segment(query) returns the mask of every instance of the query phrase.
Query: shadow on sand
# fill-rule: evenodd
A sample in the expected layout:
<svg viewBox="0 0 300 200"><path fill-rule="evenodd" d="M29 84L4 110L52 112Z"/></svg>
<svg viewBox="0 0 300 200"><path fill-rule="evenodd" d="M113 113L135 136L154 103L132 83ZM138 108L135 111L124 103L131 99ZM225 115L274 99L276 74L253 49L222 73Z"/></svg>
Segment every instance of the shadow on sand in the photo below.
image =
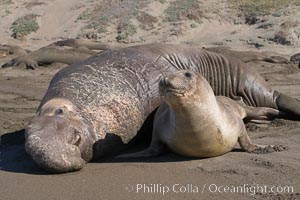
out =
<svg viewBox="0 0 300 200"><path fill-rule="evenodd" d="M23 129L18 131L10 133L7 133L1 136L1 141L0 150L1 154L0 165L0 170L9 172L30 174L37 175L51 175L45 171L38 166L25 151L25 130ZM116 159L112 156L117 154L118 152L113 153L109 156L103 157L100 159L93 160L93 162L101 164L102 163L114 163L137 162L147 162L151 163L156 162L177 162L182 161L193 160L193 158L186 158L172 153L167 150L161 156L150 158L143 158L121 159ZM142 134L138 134L129 145L124 145L124 149L121 153L129 153L139 151L147 147L150 144L149 137ZM111 146L118 145L122 145L121 139L114 136L114 142ZM101 146L102 141L98 141L96 144ZM104 141L107 142L109 138L105 138ZM112 137L109 133L106 137ZM110 146L104 145L108 147Z"/></svg>
<svg viewBox="0 0 300 200"><path fill-rule="evenodd" d="M118 159L114 158L114 155L129 153L140 151L146 148L150 145L151 139L151 135L153 122L153 118L154 114L151 114L147 119L141 129L136 136L130 143L125 145L122 141L120 137L113 134L108 133L104 139L97 141L94 145L94 155L96 158L92 162L101 164L102 163L117 163L140 162L144 163L167 162L177 162L193 160L200 160L204 158L196 158L184 157L171 152L166 149L160 156L147 158L138 158ZM24 147L25 141L25 130L23 129L17 131L5 134L1 136L0 155L0 170L9 172L30 174L39 175L50 175L38 166L31 158L26 152ZM234 149L233 151L237 152L241 152L241 149ZM97 159L97 155L100 151L102 155ZM117 146L118 151L115 151ZM107 155L104 158L103 155Z"/></svg>
<svg viewBox="0 0 300 200"><path fill-rule="evenodd" d="M26 153L24 145L25 141L25 130L23 129L21 130L20 130L2 135L1 138L0 143L1 141L0 150L1 154L0 165L0 170L5 171L17 173L26 173L30 174L43 175L47 174L46 172L39 168L37 164L32 160L30 156Z"/></svg>
<svg viewBox="0 0 300 200"><path fill-rule="evenodd" d="M138 134L127 144L125 146L120 137L116 135L108 133L104 139L97 141L94 145L94 155L96 158L91 162L100 163L116 163L141 162L145 163L166 162L177 162L193 160L201 160L201 158L190 158L181 156L173 153L166 149L160 156L147 158L141 158L119 159L114 158L113 156L118 154L122 154L135 152L140 151L146 148L150 145L153 122L155 110L145 121ZM23 129L17 131L5 134L1 136L0 155L0 170L9 172L30 174L41 175L50 175L38 166L31 158L26 152L24 147L25 141L25 130ZM232 151L242 151L239 149L235 149ZM100 152L101 155L96 155ZM104 158L103 155L106 155ZM117 149L117 151L113 151Z"/></svg>
<svg viewBox="0 0 300 200"><path fill-rule="evenodd" d="M144 124L136 136L128 145L124 145L120 137L113 134L107 134L105 139L96 142L94 146L94 154L97 158L97 152L102 152L101 158L95 159L91 162L102 163L113 163L136 162L173 162L184 161L194 159L192 158L187 158L170 153L164 153L160 156L151 158L121 159L117 159L113 158L113 155L128 153L139 151L146 148L150 145L154 114L154 111L146 120ZM0 170L9 172L18 173L32 174L37 175L50 175L48 173L39 167L25 151L25 130L24 129L13 132L7 133L1 136L0 141ZM117 146L119 150L114 152L114 150ZM103 157L103 154L108 156ZM120 149L121 146L125 147Z"/></svg>
<svg viewBox="0 0 300 200"><path fill-rule="evenodd" d="M201 160L201 158L190 158L177 155L173 153L166 149L160 156L147 158L139 158L117 159L112 156L120 154L130 153L140 151L146 148L150 145L152 133L153 120L155 112L154 112L150 115L149 115L145 122L138 133L128 144L124 144L119 136L112 134L106 134L106 137L102 140L97 141L94 145L94 155L96 158L91 162L100 163L113 163L136 162L150 163L159 162L176 162L192 160ZM0 144L0 170L9 172L30 174L41 175L50 175L46 172L37 165L25 151L25 130L23 129L14 132L8 133L1 136ZM241 149L234 149L233 151L241 152ZM124 148L119 148L122 146ZM118 147L116 152L116 147Z"/></svg>

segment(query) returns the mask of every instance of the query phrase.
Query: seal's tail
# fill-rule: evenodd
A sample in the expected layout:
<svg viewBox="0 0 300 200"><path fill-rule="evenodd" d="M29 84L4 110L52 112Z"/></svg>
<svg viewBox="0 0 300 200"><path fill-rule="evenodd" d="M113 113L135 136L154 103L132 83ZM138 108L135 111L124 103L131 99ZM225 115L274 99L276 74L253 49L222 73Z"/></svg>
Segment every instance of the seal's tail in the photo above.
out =
<svg viewBox="0 0 300 200"><path fill-rule="evenodd" d="M297 118L299 121L300 119L300 100L297 99L289 96L285 94L278 92L279 94L276 99L276 103L279 110L293 116L289 116L295 118Z"/></svg>

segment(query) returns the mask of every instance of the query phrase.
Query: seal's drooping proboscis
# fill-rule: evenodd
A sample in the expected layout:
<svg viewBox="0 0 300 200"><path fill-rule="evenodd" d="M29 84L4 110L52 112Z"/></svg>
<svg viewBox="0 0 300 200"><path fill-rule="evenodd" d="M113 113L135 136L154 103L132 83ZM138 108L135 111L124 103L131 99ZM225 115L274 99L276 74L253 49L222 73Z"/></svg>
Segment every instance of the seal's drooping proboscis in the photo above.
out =
<svg viewBox="0 0 300 200"><path fill-rule="evenodd" d="M108 51L90 58L83 62L71 65L61 70L54 76L34 118L26 129L26 150L41 167L55 173L71 171L81 169L84 163L107 154L120 151L137 133L147 116L157 108L161 102L158 87L158 83L161 77L175 72L182 69L187 69L203 75L211 86L215 94L229 97L234 100L241 99L247 105L255 107L267 107L276 109L298 117L300 116L300 101L276 91L269 86L260 75L245 64L235 59L228 59L222 55L206 51L202 49L176 45L156 44L135 46L113 51Z"/></svg>
<svg viewBox="0 0 300 200"><path fill-rule="evenodd" d="M163 77L160 83L160 90L165 100L158 109L155 115L153 128L152 141L149 148L140 152L118 156L119 158L155 156L161 153L164 146L168 146L173 151L184 156L195 157L206 157L219 156L232 150L238 142L242 148L248 152L257 152L257 153L273 150L283 150L284 147L276 146L266 146L253 144L250 140L247 134L243 119L248 118L248 120L267 120L279 116L279 111L273 108L259 107L250 107L244 104L240 101L235 101L227 97L221 96L215 96L209 84L201 74L196 74L191 71L183 70L167 76Z"/></svg>

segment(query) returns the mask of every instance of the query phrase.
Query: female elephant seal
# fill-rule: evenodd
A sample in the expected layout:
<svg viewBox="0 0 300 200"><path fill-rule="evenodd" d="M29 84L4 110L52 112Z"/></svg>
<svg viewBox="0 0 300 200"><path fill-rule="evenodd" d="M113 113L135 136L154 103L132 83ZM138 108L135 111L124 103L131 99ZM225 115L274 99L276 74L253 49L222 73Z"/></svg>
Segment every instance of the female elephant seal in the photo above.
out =
<svg viewBox="0 0 300 200"><path fill-rule="evenodd" d="M252 108L241 103L222 96L215 97L214 93L209 84L201 74L196 74L191 71L184 70L162 78L160 82L160 90L165 100L155 114L151 146L144 151L131 154L126 154L118 156L119 158L155 156L160 154L164 145L168 146L172 151L185 156L196 157L206 157L219 156L232 150L238 141L242 149L248 152L264 152L264 149L274 148L277 150L281 148L280 146L265 146L253 144L248 137L244 124L243 119L270 119L279 115L279 111L271 108L260 107Z"/></svg>
<svg viewBox="0 0 300 200"><path fill-rule="evenodd" d="M258 73L236 59L228 59L222 55L206 51L202 49L175 45L157 44L148 44L110 51L89 58L85 61L73 64L59 71L53 78L35 116L26 129L26 141L25 146L27 151L36 162L43 168L55 173L72 171L80 169L85 162L89 162L93 158L98 158L111 153L120 151L137 133L147 116L155 110L160 104L161 100L157 86L161 76L170 74L183 69L189 69L204 76L211 86L216 95L228 96L233 99L241 99L248 105L255 107L268 107L287 112L291 115L300 116L300 101L276 91L270 87Z"/></svg>

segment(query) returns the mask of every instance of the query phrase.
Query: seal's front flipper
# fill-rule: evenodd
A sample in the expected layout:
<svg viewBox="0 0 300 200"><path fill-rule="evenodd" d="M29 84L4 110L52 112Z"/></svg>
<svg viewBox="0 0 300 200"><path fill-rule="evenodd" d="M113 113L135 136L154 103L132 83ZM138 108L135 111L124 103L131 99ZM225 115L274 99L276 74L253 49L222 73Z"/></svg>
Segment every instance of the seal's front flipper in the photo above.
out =
<svg viewBox="0 0 300 200"><path fill-rule="evenodd" d="M37 66L38 68L38 64L37 61L34 60L28 57L20 57L22 58L17 58L13 59L9 62L4 64L3 66L2 64L2 68L13 66L17 66L21 64L25 64L27 69L31 69L34 70Z"/></svg>
<svg viewBox="0 0 300 200"><path fill-rule="evenodd" d="M261 145L253 144L250 139L246 131L245 127L243 127L243 132L242 130L240 137L239 135L238 141L242 149L248 152L249 153L263 154L268 153L277 152L282 151L287 149L288 148L281 145Z"/></svg>
<svg viewBox="0 0 300 200"><path fill-rule="evenodd" d="M159 141L152 141L150 146L149 148L139 152L126 154L122 154L115 157L116 158L136 158L147 157L151 157L158 156L163 151L164 145L164 144Z"/></svg>

